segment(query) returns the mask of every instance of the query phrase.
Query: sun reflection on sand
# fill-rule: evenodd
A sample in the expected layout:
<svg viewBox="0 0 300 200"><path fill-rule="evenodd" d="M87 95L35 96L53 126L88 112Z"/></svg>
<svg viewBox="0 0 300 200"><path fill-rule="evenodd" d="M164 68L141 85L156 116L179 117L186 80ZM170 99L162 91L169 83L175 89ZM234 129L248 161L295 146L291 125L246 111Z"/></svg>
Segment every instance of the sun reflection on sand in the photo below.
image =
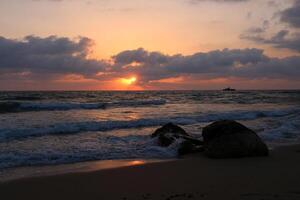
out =
<svg viewBox="0 0 300 200"><path fill-rule="evenodd" d="M129 162L129 164L130 166L139 165L145 164L145 161L140 160L137 160Z"/></svg>
<svg viewBox="0 0 300 200"><path fill-rule="evenodd" d="M142 165L147 163L147 161L141 160L105 160L107 161L103 161L91 162L91 165L88 167L93 170L97 170L113 168L123 167L130 166ZM150 160L149 160L148 162L154 162Z"/></svg>
<svg viewBox="0 0 300 200"><path fill-rule="evenodd" d="M42 166L28 167L24 167L8 169L4 173L0 173L0 180L5 181L19 179L19 178L34 177L47 176L63 174L78 172L89 172L101 170L118 168L123 167L127 167L147 164L148 163L163 162L163 160L149 159L147 160L113 160L93 161L76 163L70 164L66 164L54 166Z"/></svg>

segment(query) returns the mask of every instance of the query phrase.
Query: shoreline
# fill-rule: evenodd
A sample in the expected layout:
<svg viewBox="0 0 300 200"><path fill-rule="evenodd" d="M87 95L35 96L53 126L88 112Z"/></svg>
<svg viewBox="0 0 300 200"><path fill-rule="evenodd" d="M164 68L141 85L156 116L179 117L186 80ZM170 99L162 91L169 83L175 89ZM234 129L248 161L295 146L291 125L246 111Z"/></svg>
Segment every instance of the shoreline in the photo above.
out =
<svg viewBox="0 0 300 200"><path fill-rule="evenodd" d="M151 163L164 162L169 162L177 159L119 159L117 160L105 160L87 161L74 163L54 165L36 166L28 166L3 169L0 170L0 184L2 183L24 179L28 179L33 178L54 176L59 175L63 175L73 173L78 173L91 172L103 170L108 170L118 168L128 167L140 165L146 165Z"/></svg>
<svg viewBox="0 0 300 200"><path fill-rule="evenodd" d="M138 165L85 172L75 172L46 176L26 178L0 183L0 190L1 196L5 199L74 199L103 199L107 200L114 199L184 199L243 199L247 200L258 199L300 199L300 145L293 145L275 148L271 153L269 157L256 157L236 159L209 159L200 154L196 154L187 156L182 159L175 160L168 162L155 162Z"/></svg>
<svg viewBox="0 0 300 200"><path fill-rule="evenodd" d="M70 163L54 165L30 166L25 166L10 168L0 169L0 184L2 183L19 180L20 179L27 179L41 177L46 177L60 175L70 174L77 173L92 172L119 168L136 166L137 165L147 165L152 163L165 162L170 162L179 160L183 160L198 155L192 154L183 156L165 159L160 159L156 158L150 159L144 159L140 158L134 159L126 159L104 160L98 160ZM295 143L277 144L276 143L268 145L271 154L274 150L296 146L300 146L299 142Z"/></svg>

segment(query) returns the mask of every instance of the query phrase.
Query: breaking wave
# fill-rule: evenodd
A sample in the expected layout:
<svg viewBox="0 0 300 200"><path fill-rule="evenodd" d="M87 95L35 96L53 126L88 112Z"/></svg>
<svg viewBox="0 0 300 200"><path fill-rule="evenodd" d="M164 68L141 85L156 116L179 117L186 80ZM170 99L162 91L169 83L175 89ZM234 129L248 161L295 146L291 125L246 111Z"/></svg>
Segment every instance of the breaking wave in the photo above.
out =
<svg viewBox="0 0 300 200"><path fill-rule="evenodd" d="M120 101L116 102L98 103L89 103L55 102L0 102L0 113L20 112L33 111L53 111L60 110L65 111L65 110L88 109L102 109L118 107L137 107L161 105L167 104L165 100L157 99L159 100L153 100L131 101Z"/></svg>
<svg viewBox="0 0 300 200"><path fill-rule="evenodd" d="M73 134L82 132L103 131L109 131L119 129L125 129L146 127L159 126L169 122L172 122L181 125L188 125L192 124L210 122L218 120L250 120L258 118L269 117L281 117L294 114L298 116L300 111L300 108L289 108L287 109L270 110L258 111L243 111L233 111L214 113L203 114L199 114L180 116L171 117L151 118L144 118L133 120L127 121L123 120L117 121L85 121L81 122L59 123L54 124L47 126L31 128L21 129L0 129L0 142L26 138L29 137L37 137L47 135L54 135Z"/></svg>
<svg viewBox="0 0 300 200"><path fill-rule="evenodd" d="M143 159L152 158L163 159L174 158L177 156L177 152L180 142L179 140L168 147L162 147L158 145L157 139L142 135L130 135L121 137L115 136L101 135L98 140L92 142L94 144L86 143L80 143L85 148L78 148L78 143L70 144L68 148L63 152L58 149L53 149L52 145L44 144L43 148L36 149L36 151L28 153L17 149L13 151L9 148L8 152L3 151L0 155L0 169L22 166L50 165L71 163L94 160L103 160L126 159L145 158Z"/></svg>

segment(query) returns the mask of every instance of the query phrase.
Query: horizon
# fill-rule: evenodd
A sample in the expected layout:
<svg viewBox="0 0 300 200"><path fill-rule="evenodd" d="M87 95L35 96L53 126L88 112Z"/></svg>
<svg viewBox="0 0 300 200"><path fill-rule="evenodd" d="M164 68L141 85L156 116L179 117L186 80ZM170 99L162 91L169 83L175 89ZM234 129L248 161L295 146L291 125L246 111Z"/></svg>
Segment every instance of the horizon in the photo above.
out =
<svg viewBox="0 0 300 200"><path fill-rule="evenodd" d="M0 71L0 91L129 91L204 90L220 90L228 86L240 90L300 90L300 0L271 1L249 0L169 0L163 1L127 0L26 0L22 1L12 0L5 0L0 2Z"/></svg>
<svg viewBox="0 0 300 200"><path fill-rule="evenodd" d="M162 90L157 89L147 90L0 90L0 92L155 92L159 91L166 92L179 91L177 92L183 91L181 92L196 91L200 91L198 92L205 91L218 91L222 92L224 91L222 90L226 88L220 88L220 89L178 89L170 90L166 89ZM254 91L299 91L300 89L241 89L231 88L237 90L232 92Z"/></svg>

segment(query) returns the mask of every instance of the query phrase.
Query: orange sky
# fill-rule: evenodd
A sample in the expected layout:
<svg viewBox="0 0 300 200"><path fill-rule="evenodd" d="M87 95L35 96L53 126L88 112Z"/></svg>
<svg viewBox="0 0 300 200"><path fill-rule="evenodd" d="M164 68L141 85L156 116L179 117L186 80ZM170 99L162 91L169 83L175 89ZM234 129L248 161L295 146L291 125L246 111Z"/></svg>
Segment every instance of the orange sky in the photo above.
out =
<svg viewBox="0 0 300 200"><path fill-rule="evenodd" d="M278 12L288 8L293 5L293 0L280 1L275 0L273 5L270 1L252 0L238 3L228 2L218 2L211 0L204 1L176 0L154 0L150 1L142 0L64 0L60 1L42 0L2 0L0 4L0 36L9 39L17 39L21 40L24 36L33 35L43 38L53 35L72 39L82 36L89 38L94 42L87 58L108 61L113 56L125 50L137 49L141 47L150 52L157 51L170 56L175 54L190 55L200 52L208 52L224 48L233 49L258 48L264 50L264 55L271 57L285 58L291 56L299 56L299 52L288 48L279 48L268 42L260 43L249 40L241 39L241 35L250 28L257 27L262 27L265 20L267 25L265 36L270 38L281 29L291 29L285 24L279 23ZM165 75L160 79L155 79L146 81L144 76L139 73L114 73L118 75L107 75L105 79L99 79L70 71L70 73L54 78L49 86L48 80L33 80L31 74L24 70L10 75L2 74L7 78L2 80L5 85L2 89L55 89L59 88L66 89L99 89L130 90L153 89L216 89L220 87L231 85L242 88L298 88L299 80L290 80L278 77L274 78L269 82L270 78L249 79L233 77L199 78L201 76L191 76L185 73L170 77ZM99 77L107 72L99 71ZM17 76L17 80L12 79Z"/></svg>
<svg viewBox="0 0 300 200"><path fill-rule="evenodd" d="M65 0L61 1L37 0L4 0L0 2L0 15L1 35L6 37L15 38L20 38L32 34L45 37L51 35L65 36L73 38L80 35L91 38L96 42L93 55L98 58L108 58L126 49L134 49L142 47L148 50L152 50L159 51L170 54L182 53L183 54L190 54L200 51L205 52L216 49L231 48L262 47L261 46L250 42L239 39L239 35L245 30L251 26L261 24L263 19L271 19L277 11L290 5L293 0L287 0L276 7L270 7L266 1L261 1L253 0L246 3L224 3L202 2L196 5L189 3L189 0L168 0L164 1L156 0L149 1L143 0L91 0L87 1L81 0ZM268 45L262 45L269 55L288 55L287 50L280 50L272 48ZM272 29L276 30L278 27L273 24ZM251 19L247 16L251 14Z"/></svg>

